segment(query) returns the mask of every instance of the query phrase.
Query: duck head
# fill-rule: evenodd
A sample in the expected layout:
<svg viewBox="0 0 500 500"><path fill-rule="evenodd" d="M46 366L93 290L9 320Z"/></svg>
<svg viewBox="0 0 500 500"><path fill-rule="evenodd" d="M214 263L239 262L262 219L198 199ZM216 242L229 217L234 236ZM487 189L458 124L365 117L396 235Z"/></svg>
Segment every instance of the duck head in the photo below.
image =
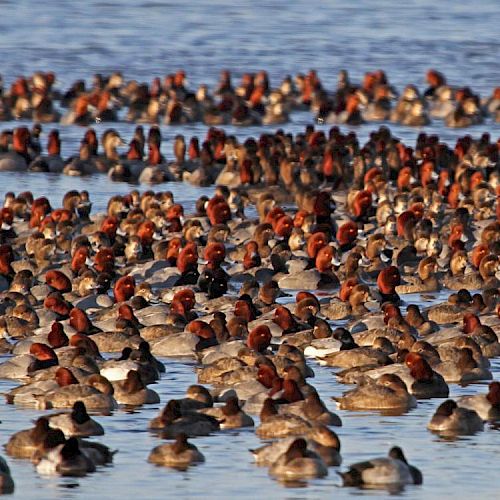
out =
<svg viewBox="0 0 500 500"><path fill-rule="evenodd" d="M132 298L135 292L135 279L131 276L126 275L120 278L116 283L114 287L114 298L117 303L126 301Z"/></svg>
<svg viewBox="0 0 500 500"><path fill-rule="evenodd" d="M272 337L271 333L269 329L266 325L260 325L251 330L247 339L247 346L252 349L258 352L264 352L269 346L271 342Z"/></svg>

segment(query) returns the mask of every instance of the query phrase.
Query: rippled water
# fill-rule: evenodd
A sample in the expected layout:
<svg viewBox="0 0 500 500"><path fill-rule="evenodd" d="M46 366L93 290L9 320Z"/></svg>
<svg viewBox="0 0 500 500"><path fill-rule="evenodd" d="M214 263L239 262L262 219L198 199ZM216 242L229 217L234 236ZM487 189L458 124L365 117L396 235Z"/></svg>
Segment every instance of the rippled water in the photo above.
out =
<svg viewBox="0 0 500 500"><path fill-rule="evenodd" d="M224 0L194 0L189 2L89 0L85 2L0 0L0 70L7 85L17 76L37 70L55 70L61 89L79 77L89 79L93 73L121 70L126 77L147 81L184 67L193 88L201 82L215 84L220 68L232 68L235 82L244 71L266 69L275 85L286 75L315 68L328 89L333 88L339 68L349 69L352 79L360 80L365 71L384 68L392 84L400 89L409 82L424 88L424 72L431 66L443 71L452 85L469 85L484 96L500 83L499 40L500 10L496 0L473 4L450 1L371 1L367 0L326 2L311 0L287 2ZM107 431L101 441L119 451L112 465L82 479L40 477L29 462L9 459L16 485L15 497L26 499L82 498L161 498L175 495L180 498L302 498L366 496L384 498L388 493L337 488L341 483L333 468L326 479L309 482L307 488L289 489L267 477L267 469L255 467L247 450L260 444L252 430L226 432L194 440L206 457L206 463L182 473L147 464L146 456L160 441L146 430L148 422L160 409L154 404L130 414L121 409L109 417L97 417ZM390 446L399 443L424 474L424 486L408 488L400 494L406 498L478 497L498 499L500 483L498 476L499 437L495 429L455 441L444 441L426 431L425 426L440 400L419 402L418 408L401 417L339 411L345 425L338 430L345 464L386 453ZM56 206L68 189L89 189L95 210L103 210L110 195L131 190L131 185L110 182L100 175L84 179L42 174L0 173L0 197L7 191L32 190L36 196L46 194ZM165 360L168 372L154 388L160 393L162 405L171 397L180 396L195 379L192 362ZM1 403L0 408L0 434L2 443L15 431L27 427L42 412L18 409ZM317 374L313 382L330 408L335 409L330 398L348 388L336 382L332 369L313 366ZM203 137L207 128L199 124L174 128L162 127L164 155L172 157L170 140L178 133ZM188 209L203 190L180 184L159 185L158 189L170 189ZM60 127L64 155L74 154L83 133L80 127ZM425 130L439 134L443 140L453 141L465 132L443 128L438 120ZM296 113L285 129L296 133L312 120L310 113ZM486 383L462 387L452 384L450 397L486 391ZM500 135L500 125L489 123L466 131L474 136L488 130L494 138ZM420 130L390 126L398 137L412 143ZM259 134L267 128L226 129L241 138ZM114 127L128 140L134 125L118 124ZM373 125L364 125L355 130L364 141ZM0 391L7 391L16 384L0 381ZM492 361L495 378L500 374L500 361ZM14 127L15 123L0 123L0 129ZM99 134L108 127L100 124L95 126Z"/></svg>

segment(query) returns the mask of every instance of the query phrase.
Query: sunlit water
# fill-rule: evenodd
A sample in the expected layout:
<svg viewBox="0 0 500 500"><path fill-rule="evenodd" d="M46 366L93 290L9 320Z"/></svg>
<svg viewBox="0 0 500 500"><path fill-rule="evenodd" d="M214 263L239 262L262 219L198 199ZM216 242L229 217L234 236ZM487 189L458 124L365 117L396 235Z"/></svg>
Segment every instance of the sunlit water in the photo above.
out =
<svg viewBox="0 0 500 500"><path fill-rule="evenodd" d="M449 1L380 1L340 2L303 1L291 2L196 1L188 2L138 1L36 2L32 0L0 0L0 70L7 85L17 76L39 69L56 71L59 88L65 88L76 78L89 78L94 73L121 70L126 77L147 81L184 67L193 87L203 82L213 85L221 68L231 68L236 82L244 71L266 69L275 85L286 75L315 68L328 89L334 87L338 70L347 68L354 80L360 80L365 71L382 68L398 89L411 82L423 89L425 71L431 66L443 71L452 85L468 85L485 97L500 81L499 42L500 10L495 0L472 4ZM255 467L248 449L262 444L252 430L228 431L193 440L206 457L206 463L181 473L146 463L148 452L161 441L147 431L147 422L158 413L160 405L151 405L130 413L120 409L108 417L97 417L107 432L100 440L118 452L112 465L82 479L40 477L28 461L8 459L16 484L15 497L24 499L83 498L163 498L175 495L179 498L304 498L365 496L385 498L386 492L339 488L340 480L332 467L328 478L309 482L306 488L290 489L268 477L267 469ZM441 400L421 401L416 409L404 416L388 417L375 413L339 411L345 425L338 430L345 464L385 454L391 445L400 444L411 461L424 471L424 486L407 488L399 494L406 498L499 498L498 464L500 435L490 427L478 435L453 441L443 441L424 428ZM103 176L77 178L35 173L0 173L0 197L7 191L32 190L35 196L46 195L56 207L68 189L89 189L95 211L103 210L110 195L124 193L137 186L110 182ZM161 406L170 398L180 396L196 379L192 362L165 360L168 372L153 388L161 394ZM42 412L0 404L0 436L3 444L14 431L29 427ZM335 409L331 396L338 396L349 387L337 383L332 370L312 364L317 375L312 382L330 408ZM170 189L189 212L200 193L212 193L212 188L197 189L184 184L166 184L154 189ZM172 138L178 133L203 137L207 129L200 124L171 128L163 126L163 154L172 159ZM75 154L83 132L80 127L60 127L64 156ZM465 131L449 130L436 120L425 131L439 134L443 141L452 142ZM285 130L296 133L312 120L310 113L295 113ZM462 387L451 385L450 397L486 391L486 383ZM475 136L487 130L496 138L500 133L500 125L489 122L466 131ZM397 136L411 144L420 130L390 126ZM229 127L225 129L241 138L275 128L257 127L241 129ZM121 123L112 125L128 140L134 125ZM355 129L363 142L374 127L369 124ZM2 380L0 390L5 392L17 384ZM491 362L495 378L500 374L500 361ZM94 126L100 135L109 125L102 124ZM0 123L0 129L16 127L16 123Z"/></svg>

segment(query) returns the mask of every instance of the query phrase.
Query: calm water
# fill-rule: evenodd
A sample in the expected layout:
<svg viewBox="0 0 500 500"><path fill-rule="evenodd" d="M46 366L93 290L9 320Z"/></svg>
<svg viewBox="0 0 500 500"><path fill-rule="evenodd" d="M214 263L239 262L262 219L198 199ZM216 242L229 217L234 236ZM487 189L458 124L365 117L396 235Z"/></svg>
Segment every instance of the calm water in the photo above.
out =
<svg viewBox="0 0 500 500"><path fill-rule="evenodd" d="M94 73L121 70L126 77L147 81L184 67L193 88L202 82L215 84L220 68L231 68L236 82L243 71L267 69L274 85L285 75L316 68L326 87L333 88L339 68L348 68L353 80L360 80L364 72L382 67L398 89L411 82L423 89L425 71L432 66L444 72L452 85L469 85L484 96L500 83L499 2L491 0L473 6L452 1L389 1L369 2L300 0L283 7L285 2L192 0L187 7L184 2L138 1L36 2L32 0L0 0L0 70L7 86L16 76L38 70L55 70L62 89L78 78L89 78ZM261 444L251 430L224 433L194 440L206 457L206 463L182 473L149 465L145 457L160 440L147 432L147 422L158 412L159 406L150 406L131 414L121 410L108 417L97 417L107 432L101 441L119 451L112 465L82 479L40 478L29 462L9 459L16 485L15 497L24 499L83 498L159 498L176 494L179 498L302 498L366 496L384 498L388 493L338 488L340 481L333 468L326 479L310 482L307 488L289 489L270 479L265 468L256 468L247 449ZM409 458L424 472L424 486L408 488L401 494L405 499L455 497L498 498L500 482L497 478L500 437L495 429L456 441L442 441L424 429L439 400L431 400L403 417L382 417L375 413L339 412L345 425L337 431L342 441L344 464L387 453L389 446L400 443ZM109 182L102 176L79 179L40 174L1 173L0 178L0 198L7 191L32 190L35 195L46 194L56 206L68 189L89 189L96 210L103 210L110 195L128 191L133 186ZM160 393L162 405L170 398L180 396L195 379L193 364L167 360L167 374L154 388ZM2 443L15 431L28 427L41 412L20 409L0 403L0 434ZM329 397L348 389L334 379L332 369L314 366L316 373L314 383L331 409L335 408ZM199 124L176 128L162 127L164 155L172 156L170 140L178 133L203 137L207 129ZM60 127L64 156L75 153L83 129L76 127ZM180 184L167 186L188 209L203 190ZM464 132L446 129L436 120L426 131L438 133L445 141L453 141ZM285 130L295 132L311 121L310 113L296 113ZM486 391L485 383L462 388L452 384L450 397ZM494 138L500 135L499 124L490 123L468 130L474 136L488 130ZM419 131L401 127L392 127L397 136L412 143ZM239 137L260 133L267 128L228 129ZM116 124L116 128L128 140L134 125ZM373 126L365 125L356 130L363 141ZM0 391L7 391L15 384L1 381ZM496 379L500 373L500 361L492 362ZM14 123L0 123L0 129L14 127ZM95 126L99 134L106 129L104 125Z"/></svg>

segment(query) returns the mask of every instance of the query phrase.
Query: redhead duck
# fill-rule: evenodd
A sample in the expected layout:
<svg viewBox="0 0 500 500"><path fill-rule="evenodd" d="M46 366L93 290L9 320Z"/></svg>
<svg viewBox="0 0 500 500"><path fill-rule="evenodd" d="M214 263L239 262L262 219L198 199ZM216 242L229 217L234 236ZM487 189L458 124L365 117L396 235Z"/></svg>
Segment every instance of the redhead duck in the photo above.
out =
<svg viewBox="0 0 500 500"><path fill-rule="evenodd" d="M0 153L0 171L26 171L31 159L28 153L28 146L30 135L28 128L24 127L19 127L14 130L13 137L13 150L5 153Z"/></svg>
<svg viewBox="0 0 500 500"><path fill-rule="evenodd" d="M441 375L433 370L425 359L420 354L411 352L405 358L405 365L409 370L409 374L413 380L413 383L401 373L401 377L407 385L410 393L414 395L418 399L422 399L434 397L447 397L449 392L449 388Z"/></svg>
<svg viewBox="0 0 500 500"><path fill-rule="evenodd" d="M153 404L161 402L157 392L147 388L144 384L138 371L134 370L130 370L127 375L125 380L116 382L113 384L115 400L120 404L133 405Z"/></svg>
<svg viewBox="0 0 500 500"><path fill-rule="evenodd" d="M398 268L394 266L390 266L382 270L381 270L377 278L377 284L381 297L382 302L391 302L396 304L399 303L399 297L396 291L396 288L399 284L400 286L401 278Z"/></svg>
<svg viewBox="0 0 500 500"><path fill-rule="evenodd" d="M449 393L449 388L441 375L433 370L427 361L421 354L414 352L409 352L405 357L405 365L393 364L379 368L363 372L362 376L367 376L373 379L377 378L384 374L396 374L406 385L408 392L413 395L418 399L427 399L435 397L447 397ZM356 380L359 379L360 373L352 379Z"/></svg>
<svg viewBox="0 0 500 500"><path fill-rule="evenodd" d="M281 335L287 335L291 333L295 333L310 327L307 325L303 325L299 324L292 314L289 309L284 306L278 306L274 311L273 323L279 326L282 330Z"/></svg>
<svg viewBox="0 0 500 500"><path fill-rule="evenodd" d="M100 332L101 330L93 325L92 324L86 312L79 308L75 307L70 311L69 318L69 325L78 333L82 333L88 335Z"/></svg>
<svg viewBox="0 0 500 500"><path fill-rule="evenodd" d="M498 344L498 338L493 328L482 324L481 321L477 315L472 313L465 313L463 317L463 332L471 337L480 347L484 355L488 357L493 357L499 354L500 347Z"/></svg>
<svg viewBox="0 0 500 500"><path fill-rule="evenodd" d="M176 264L181 274L180 278L176 281L175 286L195 284L199 278L198 265L198 250L197 245L193 242L188 242L185 246L179 253Z"/></svg>
<svg viewBox="0 0 500 500"><path fill-rule="evenodd" d="M414 396L409 393L405 384L397 375L391 374L385 374L376 380L362 380L357 388L347 392L340 398L335 398L341 409L362 410L366 410L371 409L387 411L407 411L412 408L416 407L417 402Z"/></svg>
<svg viewBox="0 0 500 500"><path fill-rule="evenodd" d="M10 494L14 492L14 482L11 475L9 466L8 466L6 461L0 456L0 494Z"/></svg>
<svg viewBox="0 0 500 500"><path fill-rule="evenodd" d="M451 400L447 400L438 407L427 427L431 431L436 432L442 435L470 435L483 430L484 426L482 419L474 410L459 407L455 401Z"/></svg>
<svg viewBox="0 0 500 500"><path fill-rule="evenodd" d="M461 408L465 408L476 411L477 414L485 421L491 421L500 419L500 383L496 381L489 383L489 389L487 394L480 394L472 396L463 396L457 399L458 404Z"/></svg>
<svg viewBox="0 0 500 500"><path fill-rule="evenodd" d="M354 464L350 466L348 471L340 474L343 480L344 486L352 486L374 488L400 488L409 484L422 484L423 480L421 472L415 467L409 464L401 448L397 447L392 447L387 457L377 458Z"/></svg>
<svg viewBox="0 0 500 500"><path fill-rule="evenodd" d="M66 437L81 437L98 436L104 434L104 430L101 425L89 416L84 403L80 401L75 402L71 413L61 413L50 415L48 418L50 426L53 428L62 430Z"/></svg>
<svg viewBox="0 0 500 500"><path fill-rule="evenodd" d="M195 353L202 350L217 344L217 339L213 328L205 321L195 320L187 325L186 331L179 333L173 333L164 338L152 343L152 352L157 355L162 356L195 356Z"/></svg>
<svg viewBox="0 0 500 500"><path fill-rule="evenodd" d="M64 444L60 444L48 451L39 458L36 467L37 472L43 475L52 475L56 474L64 476L82 477L88 473L95 471L95 464L80 447L77 438L71 437Z"/></svg>
<svg viewBox="0 0 500 500"><path fill-rule="evenodd" d="M61 124L71 125L73 124L82 126L86 126L90 124L92 120L92 115L89 109L90 101L88 95L80 95L74 102L71 110L65 115L61 119Z"/></svg>
<svg viewBox="0 0 500 500"><path fill-rule="evenodd" d="M155 464L171 467L183 470L193 464L200 463L205 461L203 454L198 450L196 446L187 441L188 437L185 433L180 433L175 436L175 441L155 447L149 454L148 461Z"/></svg>
<svg viewBox="0 0 500 500"><path fill-rule="evenodd" d="M135 279L131 276L124 276L118 279L114 287L114 296L117 303L123 302L130 299L134 295L135 291Z"/></svg>
<svg viewBox="0 0 500 500"><path fill-rule="evenodd" d="M35 163L42 164L49 172L60 173L64 170L64 161L61 155L61 141L59 137L59 131L56 129L49 131L47 146L47 155L42 155L38 157L30 164L29 169L33 171Z"/></svg>
<svg viewBox="0 0 500 500"><path fill-rule="evenodd" d="M261 353L265 352L270 345L272 337L269 327L265 325L259 325L250 331L247 340L247 346L251 349L257 352Z"/></svg>
<svg viewBox="0 0 500 500"><path fill-rule="evenodd" d="M315 453L307 449L307 441L302 438L296 438L290 445L284 454L280 456L274 464L272 464L269 470L269 474L283 481L295 481L305 479L325 477L328 473L326 466L320 457Z"/></svg>
<svg viewBox="0 0 500 500"><path fill-rule="evenodd" d="M254 422L251 417L241 410L238 399L235 397L230 397L226 402L224 406L219 408L209 408L197 410L200 412L214 417L219 420L221 429L248 427L254 427Z"/></svg>
<svg viewBox="0 0 500 500"><path fill-rule="evenodd" d="M379 85L375 88L374 101L369 103L368 103L362 114L365 121L384 121L389 119L391 110L391 100L394 96L390 90L389 85Z"/></svg>
<svg viewBox="0 0 500 500"><path fill-rule="evenodd" d="M162 436L166 438L174 438L177 434L184 433L190 437L201 436L205 436L220 429L220 425L218 420L212 416L190 411L185 412L181 412L181 406L177 400L170 400L160 414L149 422L149 429L162 431Z"/></svg>
<svg viewBox="0 0 500 500"><path fill-rule="evenodd" d="M293 435L304 435L309 431L312 426L305 420L297 415L283 414L279 414L277 407L274 401L268 398L264 402L260 415L261 424L256 430L256 434L262 438L278 438Z"/></svg>
<svg viewBox="0 0 500 500"><path fill-rule="evenodd" d="M33 372L58 365L58 359L54 350L47 345L36 342L30 345L30 355L20 355L10 359L0 364L0 378L7 378L22 379L30 376Z"/></svg>

